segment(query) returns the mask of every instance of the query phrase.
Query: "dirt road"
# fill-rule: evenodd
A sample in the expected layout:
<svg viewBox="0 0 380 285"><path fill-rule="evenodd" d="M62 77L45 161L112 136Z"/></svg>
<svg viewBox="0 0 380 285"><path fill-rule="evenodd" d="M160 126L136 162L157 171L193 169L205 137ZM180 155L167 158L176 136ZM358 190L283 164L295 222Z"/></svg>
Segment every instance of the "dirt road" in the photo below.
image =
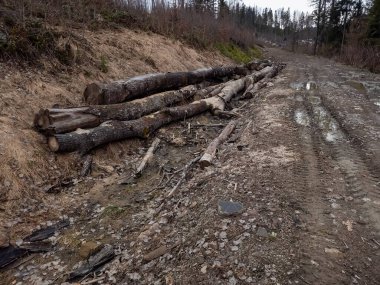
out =
<svg viewBox="0 0 380 285"><path fill-rule="evenodd" d="M235 101L231 104L242 114L231 140L222 146L214 165L203 170L197 167L192 170L172 197L167 196L182 174L181 169L192 159L199 155L205 147L221 130L216 124L227 123L208 115L170 126L156 134L164 142L157 152L156 164L134 183L127 185L117 184L121 177L126 177L141 158L150 142L131 141L127 164L96 165L92 177L49 199L50 207L71 220L71 226L52 239L57 244L56 251L33 258L5 272L3 281L21 284L61 284L76 263L85 258L91 250L90 244L112 244L117 250L117 257L100 269L96 276L90 274L86 278L102 284L380 284L380 76L335 63L326 59L294 54L274 49L267 53L288 65L274 81L273 85L260 91L256 98L249 101ZM219 201L232 201L241 203L245 209L234 216L223 216L218 209ZM144 255L161 246L166 246L165 254L150 261Z"/></svg>

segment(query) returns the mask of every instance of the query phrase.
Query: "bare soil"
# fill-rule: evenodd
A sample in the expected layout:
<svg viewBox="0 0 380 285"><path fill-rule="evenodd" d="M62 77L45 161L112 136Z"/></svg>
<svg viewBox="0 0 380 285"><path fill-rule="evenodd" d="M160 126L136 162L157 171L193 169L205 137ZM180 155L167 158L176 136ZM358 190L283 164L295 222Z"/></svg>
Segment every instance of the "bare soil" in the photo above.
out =
<svg viewBox="0 0 380 285"><path fill-rule="evenodd" d="M163 140L156 153L154 162L135 183L121 186L118 182L132 173L152 141L131 140L125 143L114 161L98 159L110 154L110 146L96 151L93 171L90 177L76 182L59 193L41 195L45 199L25 200L14 209L14 214L7 227L14 239L31 232L32 216L43 226L60 218L70 218L71 226L50 239L56 245L54 251L46 254L37 254L21 261L3 273L3 284L62 284L73 267L84 258L85 242L113 245L117 250L117 257L94 273L79 281L83 283L93 280L95 284L380 284L380 197L379 192L380 76L339 64L326 59L294 54L270 48L267 55L287 63L287 67L272 81L273 85L263 89L250 101L233 101L230 107L239 108L238 126L232 137L241 134L237 139L226 143L220 149L215 164L203 170L195 166L172 197L167 196L182 175L181 169L191 160L198 156L222 128L215 125L229 123L208 114L168 126L156 133ZM241 202L244 207L243 212L231 217L220 215L217 203L222 200ZM149 262L143 260L144 255L163 245L172 248L163 255ZM40 151L48 151L37 142ZM51 159L63 159L56 155L51 155Z"/></svg>

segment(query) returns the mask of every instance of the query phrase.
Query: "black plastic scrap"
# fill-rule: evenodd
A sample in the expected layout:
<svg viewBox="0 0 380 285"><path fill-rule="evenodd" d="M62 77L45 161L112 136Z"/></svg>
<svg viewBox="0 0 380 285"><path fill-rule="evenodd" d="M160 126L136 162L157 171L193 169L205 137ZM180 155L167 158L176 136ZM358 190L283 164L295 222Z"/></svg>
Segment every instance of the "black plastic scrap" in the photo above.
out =
<svg viewBox="0 0 380 285"><path fill-rule="evenodd" d="M67 281L72 281L76 279L84 276L93 271L97 269L101 266L112 260L115 256L114 249L112 245L106 244L100 251L93 255L76 270L70 273L68 279L67 277Z"/></svg>
<svg viewBox="0 0 380 285"><path fill-rule="evenodd" d="M70 222L67 220L62 220L56 224L39 230L34 231L31 235L28 236L22 241L27 242L32 242L41 241L50 237L54 235L57 231L70 225Z"/></svg>
<svg viewBox="0 0 380 285"><path fill-rule="evenodd" d="M7 266L15 261L20 258L27 254L28 250L23 248L19 248L12 245L9 245L9 246L1 248L0 249L0 268L3 268Z"/></svg>
<svg viewBox="0 0 380 285"><path fill-rule="evenodd" d="M12 245L5 247L0 247L0 269L4 268L29 253L47 252L53 249L52 245L48 242L40 242L52 236L59 230L70 225L70 222L67 220L62 220L56 224L39 230L34 231L32 234L23 239L23 244L19 247Z"/></svg>

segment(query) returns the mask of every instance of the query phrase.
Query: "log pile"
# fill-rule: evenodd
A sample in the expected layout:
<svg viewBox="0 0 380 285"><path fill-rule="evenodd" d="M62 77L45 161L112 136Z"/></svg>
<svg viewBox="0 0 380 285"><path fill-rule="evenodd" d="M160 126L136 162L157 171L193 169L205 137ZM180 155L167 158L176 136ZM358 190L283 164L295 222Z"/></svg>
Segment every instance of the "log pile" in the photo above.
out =
<svg viewBox="0 0 380 285"><path fill-rule="evenodd" d="M84 100L88 105L79 107L42 109L35 115L34 126L47 137L50 150L56 152L68 152L77 151L84 154L97 147L111 142L134 137L146 138L159 128L170 123L188 118L209 111L216 115L220 115L225 112L226 104L235 96L239 94L251 95L264 86L266 81L276 75L284 66L276 65L268 61L256 61L242 66L231 66L203 69L187 72L149 74L123 81L117 81L107 84L92 83L84 91ZM198 90L196 84L207 82L210 86ZM162 93L152 94L158 92Z"/></svg>

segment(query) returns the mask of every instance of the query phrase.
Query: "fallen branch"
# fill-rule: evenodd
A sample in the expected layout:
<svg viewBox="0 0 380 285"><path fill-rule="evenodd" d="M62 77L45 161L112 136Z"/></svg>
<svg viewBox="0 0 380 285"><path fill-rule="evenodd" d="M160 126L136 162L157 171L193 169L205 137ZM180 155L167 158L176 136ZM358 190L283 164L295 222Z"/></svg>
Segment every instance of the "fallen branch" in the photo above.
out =
<svg viewBox="0 0 380 285"><path fill-rule="evenodd" d="M179 187L182 182L185 178L187 173L192 166L193 165L200 160L201 157L199 156L189 162L184 168L181 176L177 183L172 189L167 196L168 197L172 197L176 191Z"/></svg>
<svg viewBox="0 0 380 285"><path fill-rule="evenodd" d="M167 253L180 244L179 242L178 242L173 245L169 246L161 246L152 251L142 257L145 262L147 262L151 261Z"/></svg>
<svg viewBox="0 0 380 285"><path fill-rule="evenodd" d="M153 156L154 153L158 146L160 142L160 140L159 138L155 138L152 144L149 148L143 159L137 169L134 175L137 177L141 176L141 175L143 171L151 160L152 160Z"/></svg>
<svg viewBox="0 0 380 285"><path fill-rule="evenodd" d="M204 168L210 165L212 161L216 154L216 151L219 145L226 141L229 135L232 133L236 126L236 121L231 121L223 130L218 137L211 142L203 155L199 160L201 168Z"/></svg>

